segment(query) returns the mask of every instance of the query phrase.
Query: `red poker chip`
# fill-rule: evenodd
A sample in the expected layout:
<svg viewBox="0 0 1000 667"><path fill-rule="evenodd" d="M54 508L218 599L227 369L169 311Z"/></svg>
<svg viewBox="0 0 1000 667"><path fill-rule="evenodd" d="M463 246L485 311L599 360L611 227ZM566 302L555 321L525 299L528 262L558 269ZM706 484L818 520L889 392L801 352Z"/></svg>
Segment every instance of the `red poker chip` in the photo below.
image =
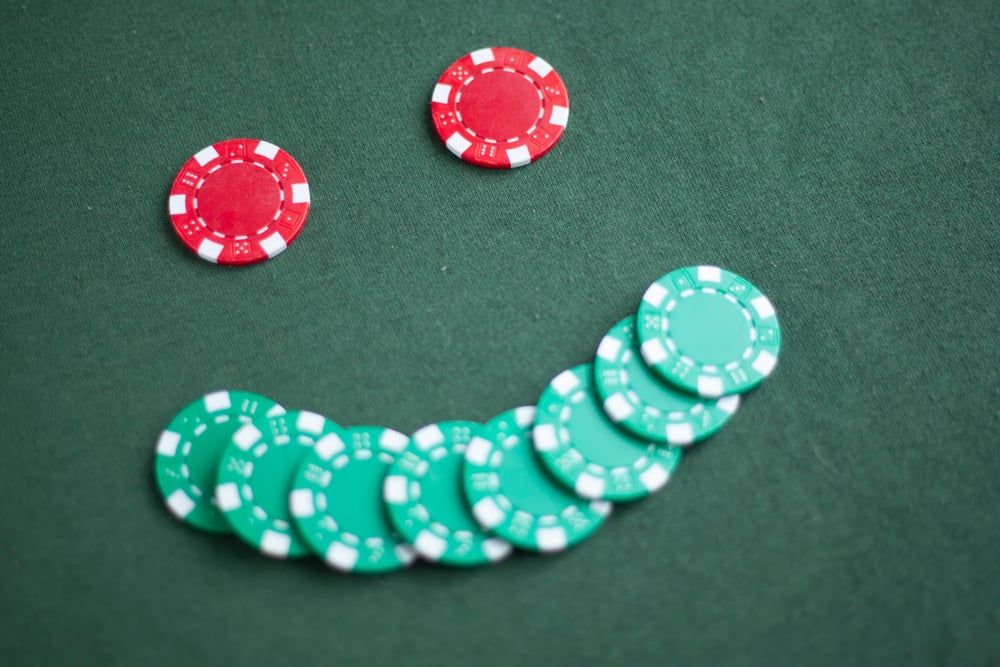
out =
<svg viewBox="0 0 1000 667"><path fill-rule="evenodd" d="M174 229L185 245L206 261L224 264L246 264L258 262L279 254L297 237L306 221L310 202L309 187L302 170L296 161L283 150L268 142L251 139L233 139L214 144L200 151L187 161L174 180L168 199L168 209Z"/></svg>
<svg viewBox="0 0 1000 667"><path fill-rule="evenodd" d="M567 124L569 108L567 91L559 75L544 59L522 50L498 47L477 50L459 59L446 70L434 88L431 101L431 112L436 131L449 150L467 162L489 168L513 168L527 165L544 155L559 141Z"/></svg>

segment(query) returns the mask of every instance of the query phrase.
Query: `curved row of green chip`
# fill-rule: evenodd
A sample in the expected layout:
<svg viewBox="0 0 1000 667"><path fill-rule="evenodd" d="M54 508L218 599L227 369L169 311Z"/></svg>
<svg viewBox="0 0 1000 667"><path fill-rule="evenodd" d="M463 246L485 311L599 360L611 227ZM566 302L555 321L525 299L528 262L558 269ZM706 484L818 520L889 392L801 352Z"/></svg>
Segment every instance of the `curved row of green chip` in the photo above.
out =
<svg viewBox="0 0 1000 667"><path fill-rule="evenodd" d="M453 421L430 424L409 435L379 426L343 427L313 411L288 411L272 400L250 392L218 390L191 403L177 414L157 440L154 466L158 486L169 512L193 527L212 532L230 532L265 555L279 559L316 555L332 568L347 572L385 572L410 566L417 558L462 568L504 560L515 548L546 553L562 551L593 534L609 516L613 503L635 501L663 488L677 469L683 449L718 432L740 407L740 394L758 385L776 366L781 333L772 303L744 278L710 265L673 270L648 288L636 315L619 321L597 345L594 362L577 365L556 375L534 405L511 409L484 423Z"/></svg>

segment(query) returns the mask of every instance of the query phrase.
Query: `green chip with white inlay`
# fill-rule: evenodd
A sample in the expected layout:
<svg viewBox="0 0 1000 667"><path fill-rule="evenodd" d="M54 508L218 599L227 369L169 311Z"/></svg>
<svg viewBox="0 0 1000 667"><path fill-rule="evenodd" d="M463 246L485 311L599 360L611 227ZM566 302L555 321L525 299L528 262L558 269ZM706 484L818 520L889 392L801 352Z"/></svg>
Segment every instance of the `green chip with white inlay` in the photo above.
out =
<svg viewBox="0 0 1000 667"><path fill-rule="evenodd" d="M656 376L641 358L635 333L635 317L628 317L617 323L604 337L598 347L594 364L595 383L605 414L614 422L637 436L675 445L686 446L705 439L723 427L740 406L740 395L731 395L713 399L701 398Z"/></svg>
<svg viewBox="0 0 1000 667"><path fill-rule="evenodd" d="M512 552L512 544L480 528L466 502L462 488L462 468L464 451L473 434L481 425L472 422L452 421L428 425L415 432L411 437L408 445L397 457L383 483L383 501L393 525L423 559L452 566L467 567L483 565L504 559Z"/></svg>
<svg viewBox="0 0 1000 667"><path fill-rule="evenodd" d="M243 425L262 416L273 416L283 413L284 409L269 398L248 392L234 391L215 391L189 404L174 417L157 439L154 466L157 485L168 509L175 517L196 528L211 532L230 532L231 528L216 506L214 492L218 463L234 432Z"/></svg>
<svg viewBox="0 0 1000 667"><path fill-rule="evenodd" d="M667 484L681 457L681 448L663 445L633 435L613 424L605 414L593 389L593 364L584 364L562 372L552 380L539 399L533 437L534 448L552 476L583 498L622 501L638 499L658 490Z"/></svg>
<svg viewBox="0 0 1000 667"><path fill-rule="evenodd" d="M394 430L375 426L356 426L343 429L342 437L327 437L320 440L306 456L299 468L289 495L289 506L294 525L311 550L333 568L345 572L380 573L408 567L417 556L412 548L394 529L384 511L382 503L382 486L384 478L395 458L408 445L409 437Z"/></svg>
<svg viewBox="0 0 1000 667"><path fill-rule="evenodd" d="M335 439L343 440L342 429L332 421L316 413L305 411L291 411L282 415L255 420L235 432L219 463L216 486L216 504L239 538L265 555L275 558L303 557L309 553L307 545L292 528L288 499L292 483L303 460L313 447Z"/></svg>
<svg viewBox="0 0 1000 667"><path fill-rule="evenodd" d="M522 549L543 552L557 552L575 544L591 535L600 527L611 510L611 503L603 500L583 500L549 477L533 450L531 432L536 414L535 406L525 406L505 412L492 419L475 433L466 449L463 474L464 490L473 514L481 526Z"/></svg>
<svg viewBox="0 0 1000 667"><path fill-rule="evenodd" d="M715 266L694 266L676 270L655 281L645 292L637 313L637 331L643 360L658 376L685 390L709 398L745 392L760 384L774 369L778 360L781 338L777 315L771 301L745 278Z"/></svg>

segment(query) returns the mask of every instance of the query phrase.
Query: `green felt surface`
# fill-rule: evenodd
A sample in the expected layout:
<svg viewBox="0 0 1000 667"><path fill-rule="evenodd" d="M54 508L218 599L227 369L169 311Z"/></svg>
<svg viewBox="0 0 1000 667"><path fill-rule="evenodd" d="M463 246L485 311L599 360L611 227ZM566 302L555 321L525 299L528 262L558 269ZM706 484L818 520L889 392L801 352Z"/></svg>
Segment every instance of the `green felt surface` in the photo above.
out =
<svg viewBox="0 0 1000 667"><path fill-rule="evenodd" d="M27 2L4 2L0 27L0 493L0 654L5 665L388 664L409 665L983 665L1000 663L1000 342L1000 4L993 2L521 2ZM440 420L483 420L535 398L558 371L589 361L604 332L635 308L646 285L672 268L712 262L746 276L772 298L782 322L783 356L777 369L719 434L686 457L664 492L614 514L594 537L564 556L513 558L493 568L459 571L423 566L377 579L336 575L317 562L270 562L234 539L196 533L162 509L151 472L157 432L191 399L216 388L247 389L348 424L372 423L407 431ZM166 192L183 161L208 143L239 136L262 137L290 151L310 178L313 206L306 228L287 252L263 265L232 269L201 262L176 240L166 215ZM571 111L565 137L542 161L512 173L467 167L443 148L429 123L429 97L439 73L463 53L488 45L513 45L540 54L556 67L570 91Z"/></svg>

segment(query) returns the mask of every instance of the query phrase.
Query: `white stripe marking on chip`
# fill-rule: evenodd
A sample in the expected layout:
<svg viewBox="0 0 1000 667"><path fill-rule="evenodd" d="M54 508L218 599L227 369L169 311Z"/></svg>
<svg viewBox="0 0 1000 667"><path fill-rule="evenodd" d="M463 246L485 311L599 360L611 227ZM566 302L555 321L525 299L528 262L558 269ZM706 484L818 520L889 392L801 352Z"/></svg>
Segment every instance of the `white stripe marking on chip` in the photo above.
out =
<svg viewBox="0 0 1000 667"><path fill-rule="evenodd" d="M775 314L775 311L772 304L766 296L761 296L752 300L751 304L757 312L761 319L765 319L771 317Z"/></svg>
<svg viewBox="0 0 1000 667"><path fill-rule="evenodd" d="M568 120L568 114L569 110L568 107L553 105L550 117L550 123L557 126L566 127Z"/></svg>
<svg viewBox="0 0 1000 667"><path fill-rule="evenodd" d="M561 527L555 526L556 527L541 528L536 531L535 536L540 551L545 552L559 551L566 548L568 542L565 529Z"/></svg>
<svg viewBox="0 0 1000 667"><path fill-rule="evenodd" d="M703 397L712 398L721 396L723 392L723 382L721 378L709 376L700 376L697 381L697 390L699 395Z"/></svg>
<svg viewBox="0 0 1000 667"><path fill-rule="evenodd" d="M166 504L172 513L179 518L183 519L195 509L195 503L183 490L179 489L169 495L166 500Z"/></svg>
<svg viewBox="0 0 1000 667"><path fill-rule="evenodd" d="M605 480L587 473L582 473L577 479L575 486L576 493L581 497L594 499L599 498L604 494L606 488L606 484Z"/></svg>
<svg viewBox="0 0 1000 667"><path fill-rule="evenodd" d="M307 183L294 183L292 186L292 194L291 198L293 204L306 203L310 203L310 191Z"/></svg>
<svg viewBox="0 0 1000 667"><path fill-rule="evenodd" d="M473 465L480 466L485 465L492 449L492 442L478 436L474 436L470 441L465 452L465 457L466 461Z"/></svg>
<svg viewBox="0 0 1000 667"><path fill-rule="evenodd" d="M506 557L511 553L513 547L510 543L499 538L488 538L482 542L482 551L489 561L493 562L501 560Z"/></svg>
<svg viewBox="0 0 1000 667"><path fill-rule="evenodd" d="M605 336L601 341L596 352L596 356L606 361L612 362L616 360L622 346L621 342L617 339L611 336Z"/></svg>
<svg viewBox="0 0 1000 667"><path fill-rule="evenodd" d="M315 511L312 489L295 489L290 493L289 500L289 510L291 515L298 518L312 517Z"/></svg>
<svg viewBox="0 0 1000 667"><path fill-rule="evenodd" d="M474 64L479 65L486 62L492 62L495 58L491 48L485 48L473 52L469 54Z"/></svg>
<svg viewBox="0 0 1000 667"><path fill-rule="evenodd" d="M523 406L515 409L515 423L522 428L526 428L535 422L537 411L536 406Z"/></svg>
<svg viewBox="0 0 1000 667"><path fill-rule="evenodd" d="M324 436L317 441L314 447L317 454L322 460L327 461L344 450L346 446L342 439L336 433L331 433Z"/></svg>
<svg viewBox="0 0 1000 667"><path fill-rule="evenodd" d="M216 487L215 495L216 505L221 512L228 512L240 507L242 503L236 483L229 482Z"/></svg>
<svg viewBox="0 0 1000 667"><path fill-rule="evenodd" d="M661 363L667 359L668 354L661 341L654 338L646 341L641 345L640 350L641 355L647 364L653 365Z"/></svg>
<svg viewBox="0 0 1000 667"><path fill-rule="evenodd" d="M271 530L265 530L262 537L260 545L260 551L265 554L274 557L286 558L288 554L291 544L291 539L289 535L284 534Z"/></svg>
<svg viewBox="0 0 1000 667"><path fill-rule="evenodd" d="M613 502L602 500L594 500L589 505L590 509L600 515L606 517L611 513L613 506Z"/></svg>
<svg viewBox="0 0 1000 667"><path fill-rule="evenodd" d="M157 454L168 457L172 457L176 454L177 448L180 442L180 434L171 431L165 430L161 434L157 442L156 450Z"/></svg>
<svg viewBox="0 0 1000 667"><path fill-rule="evenodd" d="M650 491L655 491L663 487L667 482L669 478L669 473L661 466L655 464L639 475L639 479L643 486Z"/></svg>
<svg viewBox="0 0 1000 667"><path fill-rule="evenodd" d="M204 397L204 404L207 412L212 413L222 410L229 409L232 405L230 396L228 391L220 391L209 394Z"/></svg>
<svg viewBox="0 0 1000 667"><path fill-rule="evenodd" d="M424 529L418 534L413 546L419 554L431 561L438 561L447 549L447 544L445 540Z"/></svg>
<svg viewBox="0 0 1000 667"><path fill-rule="evenodd" d="M530 164L531 160L530 152L525 144L512 149L508 149L506 152L511 168L516 168Z"/></svg>
<svg viewBox="0 0 1000 667"><path fill-rule="evenodd" d="M397 505L406 503L408 501L407 478L401 475L388 475L385 479L383 486L383 498L385 502Z"/></svg>
<svg viewBox="0 0 1000 667"><path fill-rule="evenodd" d="M276 232L261 241L260 244L261 247L269 257L273 257L285 250L287 246L286 242L278 232Z"/></svg>
<svg viewBox="0 0 1000 667"><path fill-rule="evenodd" d="M460 157L471 147L472 143L466 139L460 134L456 132L446 141L446 147L456 156Z"/></svg>
<svg viewBox="0 0 1000 667"><path fill-rule="evenodd" d="M334 542L327 551L325 555L326 562L343 570L352 571L359 558L359 554L358 550L340 542Z"/></svg>
<svg viewBox="0 0 1000 667"><path fill-rule="evenodd" d="M381 448L398 454L404 450L410 439L405 435L392 429L385 429L379 437L379 444Z"/></svg>
<svg viewBox="0 0 1000 667"><path fill-rule="evenodd" d="M652 283L647 289L643 296L643 300L654 307L659 308L667 294L668 290L658 283Z"/></svg>
<svg viewBox="0 0 1000 667"><path fill-rule="evenodd" d="M186 195L180 194L176 195L171 195L168 199L169 215L180 215L186 213Z"/></svg>
<svg viewBox="0 0 1000 667"><path fill-rule="evenodd" d="M319 435L322 431L326 420L322 415L309 411L303 411L299 413L296 422L296 429L315 435Z"/></svg>
<svg viewBox="0 0 1000 667"><path fill-rule="evenodd" d="M419 449L426 451L444 442L445 437L439 426L435 424L431 424L420 429L413 434L413 439L416 443Z"/></svg>
<svg viewBox="0 0 1000 667"><path fill-rule="evenodd" d="M247 451L262 438L263 434L252 424L246 424L234 433L232 440L242 451Z"/></svg>
<svg viewBox="0 0 1000 667"><path fill-rule="evenodd" d="M475 504L472 508L473 514L481 526L485 529L489 530L500 524L507 515L491 497L484 497Z"/></svg>
<svg viewBox="0 0 1000 667"><path fill-rule="evenodd" d="M704 282L721 283L721 268L714 266L699 266L697 272L698 280Z"/></svg>
<svg viewBox="0 0 1000 667"><path fill-rule="evenodd" d="M224 246L209 240L210 239L203 239L198 248L198 255L204 259L213 263L217 263Z"/></svg>
<svg viewBox="0 0 1000 667"><path fill-rule="evenodd" d="M264 156L268 159L273 160L278 152L279 148L275 145L265 141L260 141L254 151L256 154Z"/></svg>
<svg viewBox="0 0 1000 667"><path fill-rule="evenodd" d="M739 407L740 403L740 397L736 393L719 399L715 406L726 413L731 415L735 413Z"/></svg>
<svg viewBox="0 0 1000 667"><path fill-rule="evenodd" d="M529 69L535 71L541 78L545 78L552 70L551 66L548 62L541 58L536 56L528 65Z"/></svg>
<svg viewBox="0 0 1000 667"><path fill-rule="evenodd" d="M435 85L432 97L432 102L444 104L448 102L452 88L453 87L447 84L439 83Z"/></svg>
<svg viewBox="0 0 1000 667"><path fill-rule="evenodd" d="M220 157L214 146L208 146L194 155L194 159L203 167L208 163Z"/></svg>
<svg viewBox="0 0 1000 667"><path fill-rule="evenodd" d="M396 557L400 562L407 566L413 563L417 555L411 546L407 544L397 544L393 550Z"/></svg>
<svg viewBox="0 0 1000 667"><path fill-rule="evenodd" d="M609 397L603 404L604 412L616 423L628 418L634 411L633 407L622 393L616 393Z"/></svg>
<svg viewBox="0 0 1000 667"><path fill-rule="evenodd" d="M668 424L666 428L666 436L667 442L673 445L686 445L694 442L694 432L691 424Z"/></svg>
<svg viewBox="0 0 1000 667"><path fill-rule="evenodd" d="M565 370L558 375L551 381L550 385L560 397L565 397L580 385L580 380L572 370Z"/></svg>
<svg viewBox="0 0 1000 667"><path fill-rule="evenodd" d="M777 358L769 352L762 350L752 365L752 366L757 372L764 376L770 375L777 363Z"/></svg>
<svg viewBox="0 0 1000 667"><path fill-rule="evenodd" d="M532 434L534 446L537 451L553 451L558 445L558 441L555 426L551 424L543 424L535 427Z"/></svg>

